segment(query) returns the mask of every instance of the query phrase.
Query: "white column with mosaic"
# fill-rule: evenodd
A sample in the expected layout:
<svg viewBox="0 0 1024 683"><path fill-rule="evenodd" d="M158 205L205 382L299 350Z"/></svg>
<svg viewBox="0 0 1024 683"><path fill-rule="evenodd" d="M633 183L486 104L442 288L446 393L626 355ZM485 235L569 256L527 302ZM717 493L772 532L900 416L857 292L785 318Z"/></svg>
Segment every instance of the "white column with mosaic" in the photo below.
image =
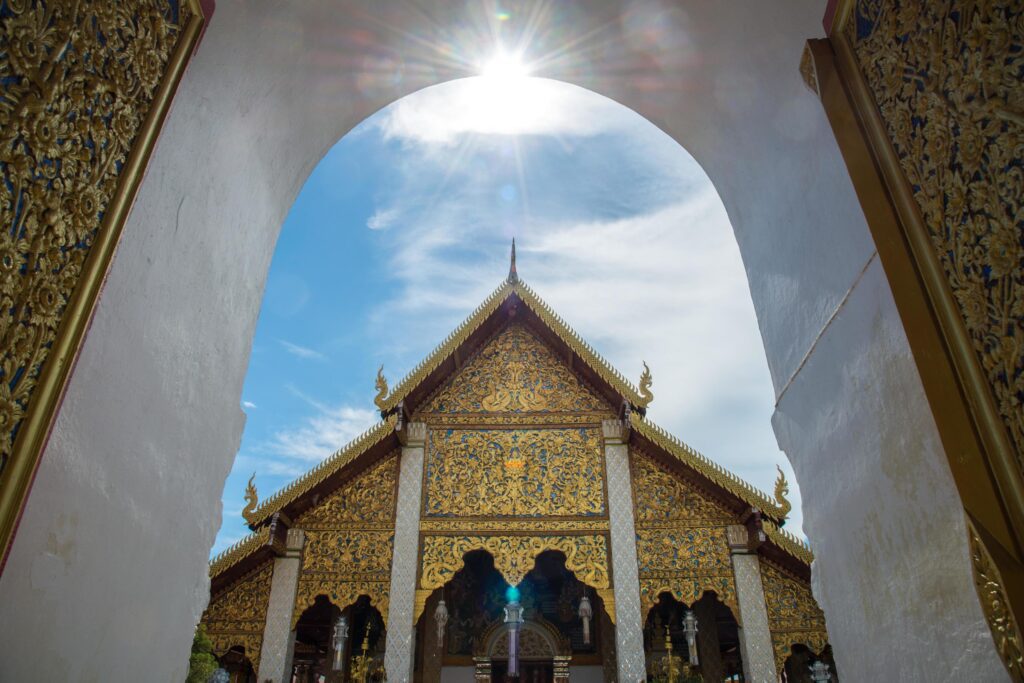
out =
<svg viewBox="0 0 1024 683"><path fill-rule="evenodd" d="M260 680L286 683L291 680L291 668L294 649L295 634L291 626L302 560L302 551L306 540L302 529L288 529L286 539L285 554L275 559L259 666Z"/></svg>
<svg viewBox="0 0 1024 683"><path fill-rule="evenodd" d="M726 528L733 568L743 636L741 640L744 670L747 680L753 683L772 683L777 680L772 642L758 556L756 551L751 550L750 537L747 527L740 525L732 525Z"/></svg>

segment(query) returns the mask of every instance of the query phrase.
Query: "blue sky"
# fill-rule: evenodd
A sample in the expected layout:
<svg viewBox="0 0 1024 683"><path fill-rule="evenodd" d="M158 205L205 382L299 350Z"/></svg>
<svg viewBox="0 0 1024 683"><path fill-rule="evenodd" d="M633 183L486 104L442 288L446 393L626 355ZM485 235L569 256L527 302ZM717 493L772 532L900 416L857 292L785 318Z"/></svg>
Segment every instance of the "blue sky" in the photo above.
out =
<svg viewBox="0 0 1024 683"><path fill-rule="evenodd" d="M476 78L450 82L415 93L378 112L339 141L311 174L285 222L272 263L243 394L247 422L240 451L223 492L224 521L212 552L219 552L248 533L240 514L246 480L254 471L261 500L319 462L378 420L373 404L375 373L381 363L392 386L498 286L507 273L510 240L516 238L520 276L612 364L636 381L646 359L655 379L650 417L694 447L762 489L771 492L777 463L786 471L793 490L794 513L787 528L800 534L799 496L789 464L777 447L770 423L774 397L739 252L721 202L702 169L683 148L639 115L590 91L555 81L519 78L508 81Z"/></svg>

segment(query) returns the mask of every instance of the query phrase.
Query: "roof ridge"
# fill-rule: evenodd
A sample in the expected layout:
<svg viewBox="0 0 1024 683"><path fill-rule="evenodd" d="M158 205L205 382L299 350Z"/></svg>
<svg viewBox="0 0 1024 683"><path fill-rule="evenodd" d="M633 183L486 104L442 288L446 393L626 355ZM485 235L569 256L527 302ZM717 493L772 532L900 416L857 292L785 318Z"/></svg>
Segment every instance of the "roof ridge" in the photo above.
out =
<svg viewBox="0 0 1024 683"><path fill-rule="evenodd" d="M379 442L388 434L392 432L397 421L397 417L393 415L369 428L299 477L277 491L259 505L252 513L253 524L257 525L264 521L274 513L293 501L359 456L369 448Z"/></svg>
<svg viewBox="0 0 1024 683"><path fill-rule="evenodd" d="M270 526L259 529L247 535L212 558L209 563L209 576L214 577L250 554L258 547L269 541Z"/></svg>
<svg viewBox="0 0 1024 683"><path fill-rule="evenodd" d="M767 515L773 521L783 517L781 507L769 497L767 493L750 484L705 455L696 450L668 431L646 418L631 421L631 426L679 459L685 462L717 484Z"/></svg>
<svg viewBox="0 0 1024 683"><path fill-rule="evenodd" d="M779 526L770 520L763 520L762 525L767 535L775 544L795 557L805 562L810 565L814 558L813 552L808 543L794 534Z"/></svg>
<svg viewBox="0 0 1024 683"><path fill-rule="evenodd" d="M432 372L488 318L502 301L513 293L518 294L525 304L594 371L636 406L645 407L646 403L636 386L606 360L585 340L544 300L520 278L506 280L496 289L434 349L398 382L381 404L382 411L386 413L394 408L421 382Z"/></svg>

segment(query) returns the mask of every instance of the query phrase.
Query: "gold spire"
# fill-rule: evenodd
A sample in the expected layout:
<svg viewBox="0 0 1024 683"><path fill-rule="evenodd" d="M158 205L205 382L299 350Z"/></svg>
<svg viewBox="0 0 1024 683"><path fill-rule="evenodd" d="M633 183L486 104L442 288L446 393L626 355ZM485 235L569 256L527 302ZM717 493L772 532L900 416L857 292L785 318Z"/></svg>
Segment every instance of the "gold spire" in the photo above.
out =
<svg viewBox="0 0 1024 683"><path fill-rule="evenodd" d="M516 268L516 257L515 240L513 237L512 242L509 275L508 273L507 282L512 283L517 283L519 279Z"/></svg>
<svg viewBox="0 0 1024 683"><path fill-rule="evenodd" d="M644 369L641 376L639 384L639 392L641 400L638 404L638 408L645 408L650 404L654 397L650 389L653 383L652 375L646 362L644 360L643 365Z"/></svg>
<svg viewBox="0 0 1024 683"><path fill-rule="evenodd" d="M253 514L256 509L258 502L257 490L254 484L255 471L246 486L244 498L246 504L241 513L243 517L248 524L252 524L257 520Z"/></svg>
<svg viewBox="0 0 1024 683"><path fill-rule="evenodd" d="M383 374L383 365L381 365L378 371L375 386L378 392L374 399L374 402L378 409L384 410L386 406L384 400L388 393L389 389L387 381Z"/></svg>

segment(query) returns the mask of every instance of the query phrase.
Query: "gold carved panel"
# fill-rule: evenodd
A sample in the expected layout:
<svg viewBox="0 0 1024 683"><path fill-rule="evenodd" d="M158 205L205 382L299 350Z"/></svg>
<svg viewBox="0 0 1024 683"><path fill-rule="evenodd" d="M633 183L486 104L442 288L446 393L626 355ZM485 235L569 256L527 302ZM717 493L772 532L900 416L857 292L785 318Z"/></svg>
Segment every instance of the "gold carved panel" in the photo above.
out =
<svg viewBox="0 0 1024 683"><path fill-rule="evenodd" d="M804 644L816 653L820 653L829 642L823 613L814 598L808 583L761 557L760 566L770 629L776 661L777 670L781 671L786 659L791 653L791 644Z"/></svg>
<svg viewBox="0 0 1024 683"><path fill-rule="evenodd" d="M0 484L0 554L4 553L13 533L14 521L24 500L54 412L162 120L204 22L195 4L186 0L126 0L119 2L76 3L39 0L4 3L0 58L0 225Z"/></svg>
<svg viewBox="0 0 1024 683"><path fill-rule="evenodd" d="M544 429L430 429L427 444L424 516L522 517L527 516L596 516L605 514L602 435L598 428Z"/></svg>
<svg viewBox="0 0 1024 683"><path fill-rule="evenodd" d="M1024 139L1024 88L1020 87L1024 63L1024 6L1018 1L924 3L901 0L861 0L854 3L854 15L846 23L846 35L876 103L901 168L910 185L940 263L1015 449L1019 468L1024 470L1024 411L1020 410L1024 395L1024 232L1024 167L1021 162Z"/></svg>
<svg viewBox="0 0 1024 683"><path fill-rule="evenodd" d="M642 613L645 617L663 592L671 593L677 600L690 605L699 600L706 591L714 591L722 602L729 606L738 622L740 617L736 595L735 582L727 536L727 525L739 523L738 518L713 500L710 496L671 472L641 451L634 449L630 452L637 541L637 551Z"/></svg>
<svg viewBox="0 0 1024 683"><path fill-rule="evenodd" d="M685 524L698 525L727 525L736 523L734 515L695 487L670 473L648 456L636 454L631 460L637 524L650 527L656 525L681 526Z"/></svg>
<svg viewBox="0 0 1024 683"><path fill-rule="evenodd" d="M368 471L357 478L346 483L297 518L296 525L304 529L335 529L353 527L370 528L380 526L391 529L394 517L398 459L395 451L370 467Z"/></svg>
<svg viewBox="0 0 1024 683"><path fill-rule="evenodd" d="M504 329L445 386L431 400L425 412L447 414L586 412L610 413L610 407L580 381L568 367L524 325L514 322Z"/></svg>
<svg viewBox="0 0 1024 683"><path fill-rule="evenodd" d="M362 595L367 595L386 621L393 551L398 451L394 451L324 498L297 518L296 527L304 530L306 539L293 616L293 626L318 595L325 595L342 610Z"/></svg>
<svg viewBox="0 0 1024 683"><path fill-rule="evenodd" d="M273 562L266 562L212 597L201 621L213 645L213 652L220 657L233 647L243 646L247 657L256 670L259 665L262 640L267 613L273 569Z"/></svg>
<svg viewBox="0 0 1024 683"><path fill-rule="evenodd" d="M420 574L420 589L432 590L444 586L463 566L463 555L474 550L485 550L493 556L496 568L510 585L518 585L533 567L537 555L548 550L562 551L566 558L566 568L575 573L577 579L597 589L610 588L607 536L600 534L558 536L456 536L434 535L424 537Z"/></svg>

